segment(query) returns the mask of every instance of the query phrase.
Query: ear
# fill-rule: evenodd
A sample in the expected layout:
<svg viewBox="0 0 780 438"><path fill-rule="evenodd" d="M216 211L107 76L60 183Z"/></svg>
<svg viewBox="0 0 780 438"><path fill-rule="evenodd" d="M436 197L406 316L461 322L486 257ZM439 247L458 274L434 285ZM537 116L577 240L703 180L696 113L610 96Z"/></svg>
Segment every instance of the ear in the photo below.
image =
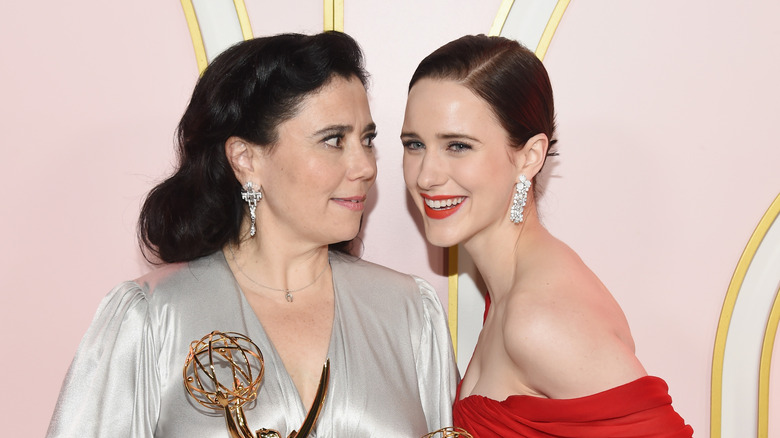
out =
<svg viewBox="0 0 780 438"><path fill-rule="evenodd" d="M526 143L522 149L516 150L514 160L517 167L518 175L523 174L530 180L534 178L540 171L545 161L549 147L549 140L546 134L540 133L530 138Z"/></svg>
<svg viewBox="0 0 780 438"><path fill-rule="evenodd" d="M251 181L256 184L262 184L257 179L257 175L255 162L257 151L253 148L249 142L239 137L232 136L227 139L225 146L225 151L226 157L231 166L238 181L243 185L247 182Z"/></svg>

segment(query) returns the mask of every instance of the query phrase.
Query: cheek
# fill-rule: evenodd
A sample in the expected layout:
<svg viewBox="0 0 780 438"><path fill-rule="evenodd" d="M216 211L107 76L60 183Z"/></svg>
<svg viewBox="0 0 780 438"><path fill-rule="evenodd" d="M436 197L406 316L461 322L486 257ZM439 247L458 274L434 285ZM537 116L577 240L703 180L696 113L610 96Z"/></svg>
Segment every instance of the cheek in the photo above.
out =
<svg viewBox="0 0 780 438"><path fill-rule="evenodd" d="M497 176L492 169L483 162L470 162L467 160L456 160L451 164L450 171L451 178L461 187L471 192L480 191L482 187L489 186Z"/></svg>
<svg viewBox="0 0 780 438"><path fill-rule="evenodd" d="M472 196L475 208L479 211L487 212L496 210L500 208L511 200L511 192L514 186L514 169L487 159L479 163L467 163L463 159L462 162L453 163L452 174L457 183Z"/></svg>
<svg viewBox="0 0 780 438"><path fill-rule="evenodd" d="M309 159L300 168L296 169L291 178L301 181L306 181L303 183L314 184L312 188L328 184L335 180L339 180L343 177L344 171L338 160L319 159Z"/></svg>
<svg viewBox="0 0 780 438"><path fill-rule="evenodd" d="M504 157L493 157L487 156L483 159L476 163L466 163L464 159L462 163L456 163L460 175L477 185L495 187L508 187L514 184L517 176L514 166Z"/></svg>

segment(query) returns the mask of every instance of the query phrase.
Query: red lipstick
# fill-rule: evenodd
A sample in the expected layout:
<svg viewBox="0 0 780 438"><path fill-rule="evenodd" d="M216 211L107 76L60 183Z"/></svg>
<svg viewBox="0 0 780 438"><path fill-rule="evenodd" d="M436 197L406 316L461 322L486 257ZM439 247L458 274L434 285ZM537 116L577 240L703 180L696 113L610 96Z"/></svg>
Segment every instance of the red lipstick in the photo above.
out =
<svg viewBox="0 0 780 438"><path fill-rule="evenodd" d="M450 216L459 210L465 200L465 198L458 203L449 207L435 209L429 206L425 201L426 200L444 200L458 198L457 196L448 196L446 195L432 196L421 194L421 196L424 200L423 204L425 213L430 219L444 219Z"/></svg>

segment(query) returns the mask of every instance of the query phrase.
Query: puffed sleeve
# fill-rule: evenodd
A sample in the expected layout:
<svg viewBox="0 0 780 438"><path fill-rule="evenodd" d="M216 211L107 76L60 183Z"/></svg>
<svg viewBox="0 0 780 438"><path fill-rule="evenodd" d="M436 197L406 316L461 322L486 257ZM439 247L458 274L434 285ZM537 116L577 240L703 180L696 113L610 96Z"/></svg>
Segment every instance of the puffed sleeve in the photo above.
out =
<svg viewBox="0 0 780 438"><path fill-rule="evenodd" d="M152 437L157 423L160 395L157 356L146 294L136 283L126 282L113 289L103 300L92 323L82 340L64 381L46 437Z"/></svg>
<svg viewBox="0 0 780 438"><path fill-rule="evenodd" d="M424 319L424 324L419 347L416 356L416 363L420 393L429 431L452 425L452 404L454 399L459 378L446 316L441 303L433 287L426 281L418 277L414 277L420 291L423 303Z"/></svg>

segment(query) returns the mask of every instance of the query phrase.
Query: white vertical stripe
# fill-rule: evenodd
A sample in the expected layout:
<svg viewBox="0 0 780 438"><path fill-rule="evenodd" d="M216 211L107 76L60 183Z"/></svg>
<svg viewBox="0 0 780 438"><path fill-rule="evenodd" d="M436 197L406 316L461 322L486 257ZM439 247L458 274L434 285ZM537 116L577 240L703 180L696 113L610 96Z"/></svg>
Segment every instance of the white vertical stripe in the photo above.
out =
<svg viewBox="0 0 780 438"><path fill-rule="evenodd" d="M765 329L777 290L780 285L780 225L776 217L754 255L746 274L735 303L729 327L724 353L722 387L722 398L721 437L748 437L757 435L758 399L758 389L760 358Z"/></svg>
<svg viewBox="0 0 780 438"><path fill-rule="evenodd" d="M207 56L209 63L218 55L227 48L236 43L243 40L243 36L233 0L193 0L193 4L202 35Z"/></svg>
<svg viewBox="0 0 780 438"><path fill-rule="evenodd" d="M532 51L535 51L555 7L558 0L515 0L504 25L501 32L501 36L517 40Z"/></svg>

